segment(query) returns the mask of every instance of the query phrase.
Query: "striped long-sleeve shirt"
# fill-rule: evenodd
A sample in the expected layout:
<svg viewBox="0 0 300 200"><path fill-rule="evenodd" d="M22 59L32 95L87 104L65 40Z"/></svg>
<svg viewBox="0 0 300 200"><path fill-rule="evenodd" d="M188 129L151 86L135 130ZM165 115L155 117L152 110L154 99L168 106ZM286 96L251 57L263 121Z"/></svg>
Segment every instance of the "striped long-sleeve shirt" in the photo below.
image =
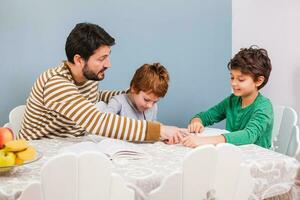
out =
<svg viewBox="0 0 300 200"><path fill-rule="evenodd" d="M87 133L95 134L115 138L132 141L155 140L159 140L160 130L160 126L158 123L148 122L144 120L136 120L120 116L110 113L105 113L100 111L95 107L95 103L101 100L106 102L114 95L122 93L122 91L98 91L98 81L88 81L81 85L76 85L69 69L64 61L58 67L52 68L41 74L33 86L29 97L27 100L26 107L21 130L19 134L23 139L35 139L61 137L71 137L82 136Z"/></svg>

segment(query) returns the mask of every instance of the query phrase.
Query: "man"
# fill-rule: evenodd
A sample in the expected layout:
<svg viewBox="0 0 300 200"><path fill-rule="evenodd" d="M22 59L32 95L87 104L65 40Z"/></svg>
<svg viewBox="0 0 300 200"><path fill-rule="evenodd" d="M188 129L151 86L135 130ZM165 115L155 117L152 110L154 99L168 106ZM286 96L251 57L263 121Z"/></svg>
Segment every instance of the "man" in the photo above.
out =
<svg viewBox="0 0 300 200"><path fill-rule="evenodd" d="M105 75L105 70L111 66L110 59L111 46L115 44L115 40L103 29L97 25L88 23L81 23L76 25L69 35L66 42L65 49L68 60L63 62L58 66L50 69L43 73L36 81L28 98L20 135L23 139L35 139L59 137L71 137L82 136L88 133L125 140L136 141L168 139L170 143L178 142L181 136L177 127L167 126L143 120L136 120L109 113L100 112L95 106L95 102L102 101L107 102L113 96L117 94L124 93L124 91L98 91L98 81L103 80Z"/></svg>

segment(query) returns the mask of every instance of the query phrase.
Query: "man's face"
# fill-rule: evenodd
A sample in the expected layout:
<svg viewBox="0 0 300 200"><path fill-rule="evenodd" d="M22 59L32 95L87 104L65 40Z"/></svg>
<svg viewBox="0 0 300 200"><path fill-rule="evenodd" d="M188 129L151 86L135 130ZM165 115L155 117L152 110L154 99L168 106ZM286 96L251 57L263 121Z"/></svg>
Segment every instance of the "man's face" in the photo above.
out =
<svg viewBox="0 0 300 200"><path fill-rule="evenodd" d="M89 57L88 61L86 62L82 70L82 72L84 76L87 80L92 80L99 81L104 79L105 75L105 70L111 66L110 60L109 56L111 51L109 46L103 45L105 46L101 46L97 49L95 51L93 55Z"/></svg>
<svg viewBox="0 0 300 200"><path fill-rule="evenodd" d="M133 90L131 90L131 93L133 102L138 110L141 112L147 111L146 110L151 108L159 101L159 97L154 94L151 92L145 92L141 91L137 93Z"/></svg>

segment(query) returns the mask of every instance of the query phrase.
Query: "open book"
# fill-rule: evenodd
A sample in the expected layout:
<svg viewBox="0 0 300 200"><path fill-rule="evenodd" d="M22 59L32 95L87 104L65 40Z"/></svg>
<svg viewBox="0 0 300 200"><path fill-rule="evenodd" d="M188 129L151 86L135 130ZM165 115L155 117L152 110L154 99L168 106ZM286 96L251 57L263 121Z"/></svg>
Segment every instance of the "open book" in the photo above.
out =
<svg viewBox="0 0 300 200"><path fill-rule="evenodd" d="M90 136L90 140L78 143L75 144L67 147L64 147L58 152L63 153L67 152L74 153L80 153L86 151L94 151L101 152L105 154L112 159L119 158L125 158L130 160L134 160L146 158L149 155L139 147L138 148L138 144L135 144L120 140L108 138L100 137L99 138L95 137L92 138L92 140Z"/></svg>

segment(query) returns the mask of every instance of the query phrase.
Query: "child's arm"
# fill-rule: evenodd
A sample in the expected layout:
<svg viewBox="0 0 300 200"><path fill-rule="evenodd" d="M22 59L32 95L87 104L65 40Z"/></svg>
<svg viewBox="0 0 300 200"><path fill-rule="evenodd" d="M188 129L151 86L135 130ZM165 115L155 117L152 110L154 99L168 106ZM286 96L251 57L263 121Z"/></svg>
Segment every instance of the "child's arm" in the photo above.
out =
<svg viewBox="0 0 300 200"><path fill-rule="evenodd" d="M201 112L195 115L190 122L190 123L188 126L189 131L195 133L199 133L203 131L205 126L213 125L213 124L222 120L226 118L226 108L228 107L230 99L230 97L228 97L218 104L211 108L207 111L205 112Z"/></svg>
<svg viewBox="0 0 300 200"><path fill-rule="evenodd" d="M238 145L249 144L257 143L258 140L262 141L258 145L268 148L271 146L271 142L273 122L273 116L272 105L270 104L264 104L266 105L261 105L261 108L257 109L252 116L249 121L246 125L244 129L224 134L224 138L225 137L227 142L230 143Z"/></svg>
<svg viewBox="0 0 300 200"><path fill-rule="evenodd" d="M200 145L208 144L212 144L225 143L226 141L225 137L223 135L213 136L209 136L205 137L192 134L194 135L191 135L187 136L182 139L182 144L185 146L194 148Z"/></svg>
<svg viewBox="0 0 300 200"><path fill-rule="evenodd" d="M211 108L205 112L201 112L195 115L193 118L197 118L201 119L203 126L209 126L221 121L222 120L226 118L226 109L229 105L230 97L229 97L225 99L218 104Z"/></svg>

